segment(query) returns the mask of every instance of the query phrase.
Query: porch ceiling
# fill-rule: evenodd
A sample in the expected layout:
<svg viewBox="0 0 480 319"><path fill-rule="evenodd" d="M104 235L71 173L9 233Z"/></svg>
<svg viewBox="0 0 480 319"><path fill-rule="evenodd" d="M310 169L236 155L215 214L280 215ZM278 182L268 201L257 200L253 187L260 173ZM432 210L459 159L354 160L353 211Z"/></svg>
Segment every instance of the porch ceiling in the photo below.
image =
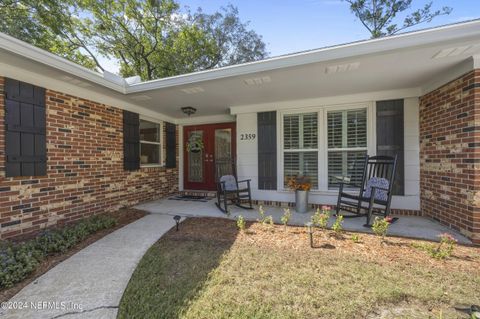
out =
<svg viewBox="0 0 480 319"><path fill-rule="evenodd" d="M179 108L193 105L198 111L193 117L230 115L232 106L237 110L250 105L356 94L391 90L410 89L418 94L432 86L447 74L451 80L467 61L474 61L473 56L480 54L480 20L462 24L421 31L378 40L370 40L294 54L241 65L135 84L127 84L124 79L107 74L97 74L4 35L0 36L0 71L14 68L31 74L24 79L35 81L34 73L109 97L125 101L125 105L136 106L153 114L161 114L176 121L185 118Z"/></svg>

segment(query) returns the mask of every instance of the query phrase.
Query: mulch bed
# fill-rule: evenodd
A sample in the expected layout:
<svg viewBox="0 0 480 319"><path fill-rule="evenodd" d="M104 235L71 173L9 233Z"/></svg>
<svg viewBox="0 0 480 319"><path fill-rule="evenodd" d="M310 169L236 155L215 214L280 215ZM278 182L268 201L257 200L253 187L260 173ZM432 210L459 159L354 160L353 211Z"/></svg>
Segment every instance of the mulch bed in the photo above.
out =
<svg viewBox="0 0 480 319"><path fill-rule="evenodd" d="M235 221L225 219L207 218L189 218L180 225L180 231L171 230L165 235L173 239L184 240L210 240L220 242L232 242L237 240L241 243L263 247L286 248L306 252L314 250L318 250L333 254L348 254L361 259L381 264L385 263L400 262L404 264L418 264L430 267L437 267L447 270L461 270L470 271L477 268L480 263L480 248L471 246L457 245L451 257L443 260L435 259L430 256L424 251L413 246L421 244L432 244L432 242L419 240L387 236L383 242L379 237L371 234L348 232L337 235L332 230L315 230L314 235L314 247L310 248L309 236L306 227L288 226L286 231L282 225L276 225L272 226L254 222L247 222L246 230L242 233L237 229ZM359 242L355 243L350 237L354 234L359 235Z"/></svg>
<svg viewBox="0 0 480 319"><path fill-rule="evenodd" d="M64 260L68 258L84 248L112 232L145 216L147 213L143 211L131 208L127 208L114 212L104 214L115 218L117 222L116 226L111 228L99 231L93 234L83 241L79 243L65 253L48 256L42 261L36 270L21 282L10 288L0 291L0 302L7 301L20 291L24 287L35 280L43 274ZM25 240L30 238L24 238Z"/></svg>

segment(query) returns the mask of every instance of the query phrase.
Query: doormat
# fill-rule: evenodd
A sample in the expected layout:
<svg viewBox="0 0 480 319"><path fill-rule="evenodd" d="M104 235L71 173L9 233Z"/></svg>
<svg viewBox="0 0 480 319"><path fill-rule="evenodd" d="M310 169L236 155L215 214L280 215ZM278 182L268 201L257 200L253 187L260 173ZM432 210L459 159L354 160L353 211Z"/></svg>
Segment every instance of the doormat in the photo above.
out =
<svg viewBox="0 0 480 319"><path fill-rule="evenodd" d="M170 197L169 200L185 201L204 202L208 202L211 198L206 196L190 195L178 195L176 196Z"/></svg>

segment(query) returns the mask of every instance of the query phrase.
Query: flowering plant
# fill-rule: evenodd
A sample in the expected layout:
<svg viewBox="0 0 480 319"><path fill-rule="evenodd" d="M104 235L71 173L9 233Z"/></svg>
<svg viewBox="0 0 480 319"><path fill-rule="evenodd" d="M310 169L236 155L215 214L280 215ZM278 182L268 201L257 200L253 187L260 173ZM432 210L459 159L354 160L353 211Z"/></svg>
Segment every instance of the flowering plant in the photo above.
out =
<svg viewBox="0 0 480 319"><path fill-rule="evenodd" d="M300 175L288 179L287 185L290 189L295 191L297 190L308 191L310 190L312 185L308 176Z"/></svg>

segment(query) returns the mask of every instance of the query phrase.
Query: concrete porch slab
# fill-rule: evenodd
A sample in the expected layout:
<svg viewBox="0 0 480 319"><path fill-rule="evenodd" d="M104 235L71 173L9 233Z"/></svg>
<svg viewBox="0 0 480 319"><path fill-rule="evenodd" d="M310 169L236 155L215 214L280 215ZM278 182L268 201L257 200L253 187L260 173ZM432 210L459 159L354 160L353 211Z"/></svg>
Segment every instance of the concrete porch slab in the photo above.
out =
<svg viewBox="0 0 480 319"><path fill-rule="evenodd" d="M215 205L215 198L206 202L174 200L168 198L139 204L135 208L147 211L151 213L170 215L179 215L185 217L213 217L234 219L241 214L247 220L253 221L259 218L258 207L253 210L247 210L232 206L232 210L229 216L221 212ZM471 244L470 240L461 234L437 222L428 218L412 216L400 216L398 221L391 225L388 235L395 236L438 241L439 235L446 232L452 234L461 244ZM365 218L346 218L343 225L345 230L366 233L372 233L371 229L364 227L365 222ZM290 224L302 226L309 222L314 212L313 210L305 214L298 213L292 208L292 216ZM266 216L272 215L275 223L280 223L280 219L283 213L283 208L279 207L264 207ZM335 218L331 217L329 223L329 228L333 223Z"/></svg>

